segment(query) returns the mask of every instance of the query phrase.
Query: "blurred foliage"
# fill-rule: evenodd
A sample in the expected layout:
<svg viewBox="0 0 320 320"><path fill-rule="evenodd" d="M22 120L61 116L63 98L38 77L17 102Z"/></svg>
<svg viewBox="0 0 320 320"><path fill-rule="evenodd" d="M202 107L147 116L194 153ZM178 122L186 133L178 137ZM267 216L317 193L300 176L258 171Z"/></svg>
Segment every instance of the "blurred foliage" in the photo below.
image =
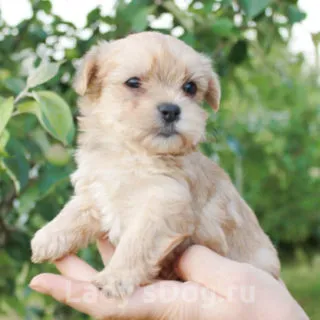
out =
<svg viewBox="0 0 320 320"><path fill-rule="evenodd" d="M294 0L273 1L269 0L222 0L186 1L187 8L179 8L173 0L163 1L142 0L136 1L118 1L112 13L106 14L98 7L88 14L85 27L78 29L72 24L53 13L51 2L46 0L31 0L33 16L15 26L10 26L0 17L0 243L1 247L0 268L0 310L10 319L77 319L83 317L55 303L49 298L31 293L27 286L28 281L38 272L54 270L50 265L30 265L30 239L35 231L58 212L71 194L69 175L75 167L71 155L74 148L74 125L76 121L76 96L70 85L79 58L100 39L112 40L133 32L155 30L177 36L195 48L211 57L222 80L223 98L221 110L216 116L207 108L210 115L207 129L208 139L201 149L228 171L239 189L256 212L263 226L284 255L290 257L300 248L310 248L320 245L320 199L318 190L320 186L320 144L319 135L320 113L320 93L316 72L307 68L302 56L293 56L287 48L293 25L306 17ZM98 264L93 249L81 253L90 263ZM313 34L314 43L319 43L320 34Z"/></svg>
<svg viewBox="0 0 320 320"><path fill-rule="evenodd" d="M302 305L307 312L310 319L315 320L319 320L320 318L319 298L320 294L320 257L317 253L310 264L306 258L303 262L300 258L298 263L294 265L284 266L283 277L283 281L287 284L289 291L294 293L296 298L300 305Z"/></svg>

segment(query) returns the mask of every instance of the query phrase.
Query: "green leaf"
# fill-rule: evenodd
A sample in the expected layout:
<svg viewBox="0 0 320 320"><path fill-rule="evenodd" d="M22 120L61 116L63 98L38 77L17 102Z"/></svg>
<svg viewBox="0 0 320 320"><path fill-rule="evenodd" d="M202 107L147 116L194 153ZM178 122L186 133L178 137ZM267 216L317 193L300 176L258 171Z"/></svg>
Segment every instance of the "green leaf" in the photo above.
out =
<svg viewBox="0 0 320 320"><path fill-rule="evenodd" d="M47 164L43 167L42 167L39 173L39 179L29 186L23 191L19 197L19 204L17 207L17 211L21 214L28 214L35 206L38 202L49 194L60 184L65 182L69 180L69 177L73 170L70 166L59 167Z"/></svg>
<svg viewBox="0 0 320 320"><path fill-rule="evenodd" d="M75 130L72 115L69 107L67 103L59 96L56 93L48 91L40 91L36 93L33 93L37 101L35 104L30 104L29 107L30 112L35 113L44 129L45 129L54 137L60 141L65 144L70 144L74 136ZM25 109L27 108L25 105Z"/></svg>
<svg viewBox="0 0 320 320"><path fill-rule="evenodd" d="M27 189L20 195L19 200L19 204L17 207L17 211L21 214L28 214L34 207L39 199L40 193L39 189L37 184L34 184L30 186L29 185Z"/></svg>
<svg viewBox="0 0 320 320"><path fill-rule="evenodd" d="M202 4L204 5L203 10L206 12L211 12L213 7L213 3L214 4L216 0L206 0L208 1L204 1L206 2Z"/></svg>
<svg viewBox="0 0 320 320"><path fill-rule="evenodd" d="M48 151L50 147L50 143L49 141L46 132L41 128L39 127L37 128L31 132L31 136L33 141L37 144L43 153L44 155Z"/></svg>
<svg viewBox="0 0 320 320"><path fill-rule="evenodd" d="M46 13L49 14L51 13L52 5L50 1L46 0L41 0L43 1L39 1L37 5L38 6L38 10L42 10Z"/></svg>
<svg viewBox="0 0 320 320"><path fill-rule="evenodd" d="M52 164L56 166L66 166L70 159L70 155L67 149L60 144L52 144L47 150L45 154L46 159Z"/></svg>
<svg viewBox="0 0 320 320"><path fill-rule="evenodd" d="M0 155L7 155L7 152L6 154L5 148L9 140L10 136L9 131L8 131L5 129L0 135Z"/></svg>
<svg viewBox="0 0 320 320"><path fill-rule="evenodd" d="M248 56L248 45L247 41L243 40L239 40L232 48L229 54L229 56L228 58L231 63L239 64L243 62Z"/></svg>
<svg viewBox="0 0 320 320"><path fill-rule="evenodd" d="M307 15L306 14L305 12L301 11L298 7L294 5L290 5L288 8L288 13L287 15L290 23L292 24L300 22L305 19Z"/></svg>
<svg viewBox="0 0 320 320"><path fill-rule="evenodd" d="M41 197L44 197L51 193L54 188L61 183L69 180L69 177L73 170L70 166L59 167L50 164L46 164L46 166L41 170L40 174L39 185L39 189Z"/></svg>
<svg viewBox="0 0 320 320"><path fill-rule="evenodd" d="M23 188L27 185L29 178L29 164L26 158L23 144L17 140L13 138L11 138L8 143L6 148L8 152L9 156L4 159L0 164L0 166L6 173L10 178L14 184L17 194Z"/></svg>
<svg viewBox="0 0 320 320"><path fill-rule="evenodd" d="M43 60L42 60L41 64L30 74L27 80L27 86L28 88L32 88L44 83L48 81L54 77L57 73L61 64L62 63L54 63Z"/></svg>
<svg viewBox="0 0 320 320"><path fill-rule="evenodd" d="M223 6L231 6L233 1L234 0L222 0L221 2Z"/></svg>
<svg viewBox="0 0 320 320"><path fill-rule="evenodd" d="M14 101L13 97L11 97L7 99L1 99L0 102L0 134L2 133L8 122L9 121L13 111L14 105Z"/></svg>
<svg viewBox="0 0 320 320"><path fill-rule="evenodd" d="M174 2L170 1L166 1L163 3L163 7L170 12L181 25L189 32L193 32L194 26L194 22L191 16L189 15L184 11L179 8Z"/></svg>
<svg viewBox="0 0 320 320"><path fill-rule="evenodd" d="M186 43L191 46L195 46L195 45L197 41L196 37L193 34L189 33L185 33L185 35L184 33L180 39Z"/></svg>
<svg viewBox="0 0 320 320"><path fill-rule="evenodd" d="M25 86L25 82L22 80L18 78L8 78L3 81L4 86L14 94L17 95L23 90Z"/></svg>
<svg viewBox="0 0 320 320"><path fill-rule="evenodd" d="M213 33L214 33L221 36L230 36L233 32L234 25L232 20L231 20L227 18L220 18L216 20L215 21L212 26L212 29Z"/></svg>
<svg viewBox="0 0 320 320"><path fill-rule="evenodd" d="M30 251L30 240L31 240L26 231L19 230L15 230L15 232L10 232L10 236L9 237L8 242L6 245L8 254L16 261L26 261L31 258L30 257L31 252ZM17 311L17 303L15 303L15 308ZM21 307L22 309L24 307L22 305Z"/></svg>
<svg viewBox="0 0 320 320"><path fill-rule="evenodd" d="M98 7L94 9L88 13L87 18L87 26L89 26L94 23L95 23L100 20L101 16L101 9L102 8Z"/></svg>
<svg viewBox="0 0 320 320"><path fill-rule="evenodd" d="M311 35L313 43L315 46L316 47L319 45L320 41L320 32L316 32L318 33L311 33Z"/></svg>
<svg viewBox="0 0 320 320"><path fill-rule="evenodd" d="M36 115L39 109L38 105L39 104L35 101L30 100L19 104L18 103L17 110L19 114L26 113L31 113Z"/></svg>
<svg viewBox="0 0 320 320"><path fill-rule="evenodd" d="M0 173L3 172L8 176L13 183L15 189L18 194L20 190L20 185L18 180L17 178L12 171L8 168L3 160L0 160Z"/></svg>
<svg viewBox="0 0 320 320"><path fill-rule="evenodd" d="M239 4L241 8L245 13L247 15L248 19L251 19L255 17L268 7L267 6L271 4L274 0L239 0Z"/></svg>
<svg viewBox="0 0 320 320"><path fill-rule="evenodd" d="M32 93L36 101L32 101L32 100L21 103L17 106L17 109L20 114L25 113L31 113L36 115L40 123L44 129L54 137L65 144L70 144L73 138L75 130L71 112L69 107L65 101L61 97L54 93L49 91L41 91L37 92Z"/></svg>
<svg viewBox="0 0 320 320"><path fill-rule="evenodd" d="M49 35L44 29L41 25L38 25L32 24L29 30L29 36L31 40L35 43L42 42L40 43L45 42L45 41Z"/></svg>
<svg viewBox="0 0 320 320"><path fill-rule="evenodd" d="M143 8L133 17L132 22L132 27L133 31L138 32L144 31L148 25L148 16L155 10L156 6L152 6L150 7L145 7Z"/></svg>

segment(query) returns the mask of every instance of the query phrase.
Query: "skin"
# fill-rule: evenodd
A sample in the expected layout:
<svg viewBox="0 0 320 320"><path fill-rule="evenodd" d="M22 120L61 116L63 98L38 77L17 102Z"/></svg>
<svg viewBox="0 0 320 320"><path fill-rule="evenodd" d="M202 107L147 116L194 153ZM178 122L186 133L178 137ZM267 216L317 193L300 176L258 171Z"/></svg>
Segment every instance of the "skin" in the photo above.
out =
<svg viewBox="0 0 320 320"><path fill-rule="evenodd" d="M248 264L236 262L225 258L205 247L196 245L189 248L182 256L176 264L176 270L185 282L171 281L160 281L136 290L132 296L126 300L115 300L106 298L90 281L99 272L76 256L72 254L54 263L62 275L50 274L40 274L33 278L30 284L32 289L41 293L52 296L56 300L97 319L149 319L153 320L162 319L176 320L213 319L229 320L233 319L282 320L308 320L307 316L287 290L284 285L265 272ZM99 240L98 246L103 262L107 264L114 251L113 247L105 240Z"/></svg>

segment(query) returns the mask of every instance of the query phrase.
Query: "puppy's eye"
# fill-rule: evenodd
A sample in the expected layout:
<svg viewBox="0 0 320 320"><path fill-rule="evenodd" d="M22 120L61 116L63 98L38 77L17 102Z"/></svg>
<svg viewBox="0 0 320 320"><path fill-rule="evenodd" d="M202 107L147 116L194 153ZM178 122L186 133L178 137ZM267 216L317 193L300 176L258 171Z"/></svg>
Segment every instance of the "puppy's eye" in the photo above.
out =
<svg viewBox="0 0 320 320"><path fill-rule="evenodd" d="M189 81L184 84L182 88L185 93L191 96L194 96L196 94L197 90L197 86L193 81Z"/></svg>
<svg viewBox="0 0 320 320"><path fill-rule="evenodd" d="M129 78L125 83L125 85L131 88L140 88L141 86L141 80L137 77L131 77L133 78Z"/></svg>

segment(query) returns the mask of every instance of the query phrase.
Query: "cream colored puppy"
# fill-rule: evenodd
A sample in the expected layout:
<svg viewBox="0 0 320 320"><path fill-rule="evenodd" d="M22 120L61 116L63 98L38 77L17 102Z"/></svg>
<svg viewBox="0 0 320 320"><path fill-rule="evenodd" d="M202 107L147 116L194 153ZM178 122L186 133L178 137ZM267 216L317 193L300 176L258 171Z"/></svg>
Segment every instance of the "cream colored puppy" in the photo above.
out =
<svg viewBox="0 0 320 320"><path fill-rule="evenodd" d="M220 89L217 77L211 68L211 61L174 37L152 32L143 32L109 43L102 43L93 49L85 56L75 82L75 89L81 97L79 104L81 115L79 119L80 133L76 159L78 168L72 176L75 194L56 218L36 233L32 241L33 262L51 261L84 247L106 232L117 250L108 265L93 281L107 296L122 297L131 294L137 286L148 283L159 277L170 279L175 277L171 263L175 256L192 243L202 244L231 259L252 264L278 277L280 267L276 251L266 234L262 230L253 212L238 193L226 173L213 162L196 150L197 144L205 138L206 113L200 106L205 99L216 112L219 106Z"/></svg>

